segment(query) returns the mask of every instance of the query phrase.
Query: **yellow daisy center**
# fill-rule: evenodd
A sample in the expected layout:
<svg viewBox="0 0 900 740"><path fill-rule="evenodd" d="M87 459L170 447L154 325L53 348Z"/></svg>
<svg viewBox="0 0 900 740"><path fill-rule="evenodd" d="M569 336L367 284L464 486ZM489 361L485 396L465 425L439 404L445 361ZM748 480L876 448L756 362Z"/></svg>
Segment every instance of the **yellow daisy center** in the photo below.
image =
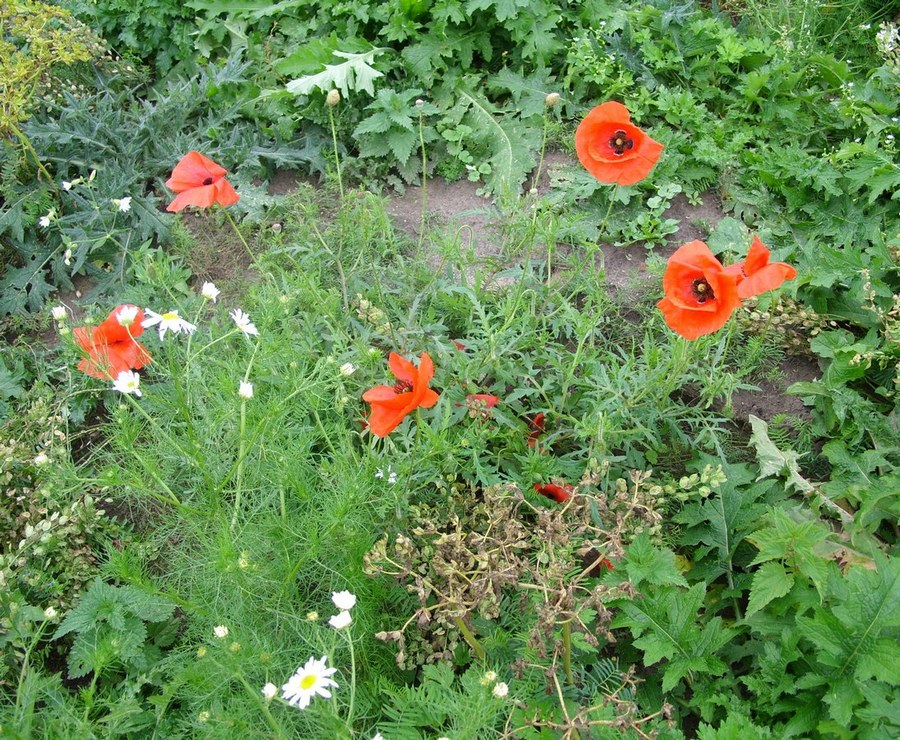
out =
<svg viewBox="0 0 900 740"><path fill-rule="evenodd" d="M300 687L305 690L307 690L314 686L317 680L317 676L311 674L303 677L300 682Z"/></svg>
<svg viewBox="0 0 900 740"><path fill-rule="evenodd" d="M178 312L167 312L162 314L162 318L167 321L175 320L179 318Z"/></svg>

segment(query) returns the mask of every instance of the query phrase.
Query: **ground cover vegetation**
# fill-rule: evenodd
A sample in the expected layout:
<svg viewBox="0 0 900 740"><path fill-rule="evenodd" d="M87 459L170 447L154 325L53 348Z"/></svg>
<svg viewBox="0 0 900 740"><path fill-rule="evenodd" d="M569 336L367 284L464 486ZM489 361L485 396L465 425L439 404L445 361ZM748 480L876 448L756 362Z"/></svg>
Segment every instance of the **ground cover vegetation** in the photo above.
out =
<svg viewBox="0 0 900 740"><path fill-rule="evenodd" d="M0 348L0 735L15 737L705 738L890 737L899 733L900 567L896 552L900 522L900 164L900 34L896 6L867 0L732 2L490 0L146 3L17 1L0 7L0 314L6 343ZM429 184L438 178L470 180L490 201L492 258L477 255L470 235L431 218ZM776 386L783 367L801 357L817 371L786 389L784 413L740 415L735 398ZM611 290L605 256L639 245L645 270ZM418 228L404 232L389 216L390 193L410 188L422 200ZM722 205L715 221L672 215L711 200ZM285 168L303 176L283 195L266 187Z"/></svg>

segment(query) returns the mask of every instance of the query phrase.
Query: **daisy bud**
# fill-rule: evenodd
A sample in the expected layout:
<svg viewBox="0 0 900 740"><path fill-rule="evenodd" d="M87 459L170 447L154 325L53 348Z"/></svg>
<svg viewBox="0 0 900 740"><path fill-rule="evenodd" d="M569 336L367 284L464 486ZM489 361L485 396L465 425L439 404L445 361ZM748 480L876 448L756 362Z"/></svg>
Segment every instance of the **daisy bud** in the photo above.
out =
<svg viewBox="0 0 900 740"><path fill-rule="evenodd" d="M500 682L495 685L492 692L493 696L500 699L505 698L508 694L509 689L508 685L504 682Z"/></svg>
<svg viewBox="0 0 900 740"><path fill-rule="evenodd" d="M307 621L314 622L318 621L319 617L318 613L314 611L311 611L307 613L306 617Z"/></svg>
<svg viewBox="0 0 900 740"><path fill-rule="evenodd" d="M560 95L554 92L546 95L545 100L545 105L549 108L551 108L558 104L560 100Z"/></svg>
<svg viewBox="0 0 900 740"><path fill-rule="evenodd" d="M339 91L335 89L333 89L328 92L326 99L326 105L329 107L333 107L337 106L340 101L341 97Z"/></svg>
<svg viewBox="0 0 900 740"><path fill-rule="evenodd" d="M480 682L482 686L487 686L493 684L497 679L497 675L495 671L491 670L485 673L481 679Z"/></svg>
<svg viewBox="0 0 900 740"><path fill-rule="evenodd" d="M356 368L352 363L348 362L341 365L339 369L341 375L348 376L352 375L355 372Z"/></svg>
<svg viewBox="0 0 900 740"><path fill-rule="evenodd" d="M215 637L219 639L223 639L228 636L229 632L228 627L223 625L219 625L213 628L214 633Z"/></svg>
<svg viewBox="0 0 900 740"><path fill-rule="evenodd" d="M67 310L65 306L59 305L60 306L55 306L51 309L51 313L54 320L59 321L65 321L67 317Z"/></svg>
<svg viewBox="0 0 900 740"><path fill-rule="evenodd" d="M276 695L278 690L276 685L271 683L267 683L262 689L262 693L264 697L267 702L272 700Z"/></svg>
<svg viewBox="0 0 900 740"><path fill-rule="evenodd" d="M44 610L44 616L47 620L51 620L57 617L57 612L54 607L50 606Z"/></svg>
<svg viewBox="0 0 900 740"><path fill-rule="evenodd" d="M249 400L253 398L253 385L251 382L241 381L240 380L239 385L238 394L241 398Z"/></svg>

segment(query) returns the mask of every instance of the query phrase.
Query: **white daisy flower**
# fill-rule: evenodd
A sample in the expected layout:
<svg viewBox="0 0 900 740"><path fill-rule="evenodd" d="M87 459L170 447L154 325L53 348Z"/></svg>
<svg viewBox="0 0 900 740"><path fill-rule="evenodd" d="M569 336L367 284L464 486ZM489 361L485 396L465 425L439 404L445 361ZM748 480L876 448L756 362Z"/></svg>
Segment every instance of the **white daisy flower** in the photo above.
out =
<svg viewBox="0 0 900 740"><path fill-rule="evenodd" d="M340 374L344 376L350 376L355 372L356 368L352 363L348 362L341 365L339 369Z"/></svg>
<svg viewBox="0 0 900 740"><path fill-rule="evenodd" d="M54 320L59 321L63 321L67 319L67 310L65 306L60 305L54 306L51 310L51 314Z"/></svg>
<svg viewBox="0 0 900 740"><path fill-rule="evenodd" d="M134 323L138 313L138 307L133 305L123 305L116 314L116 318L119 324L125 327L127 327Z"/></svg>
<svg viewBox="0 0 900 740"><path fill-rule="evenodd" d="M250 320L249 315L244 312L239 308L235 308L229 315L233 320L238 328L246 335L251 335L258 336L259 332L255 325Z"/></svg>
<svg viewBox="0 0 900 740"><path fill-rule="evenodd" d="M49 461L49 457L45 452L41 452L34 458L33 463L39 466L47 464Z"/></svg>
<svg viewBox="0 0 900 740"><path fill-rule="evenodd" d="M229 633L227 626L223 625L217 625L213 630L215 637L219 639L223 639L227 637Z"/></svg>
<svg viewBox="0 0 900 740"><path fill-rule="evenodd" d="M139 387L140 381L140 377L138 373L130 370L126 370L119 373L113 383L113 389L124 394L131 394L141 398L142 394Z"/></svg>
<svg viewBox="0 0 900 740"><path fill-rule="evenodd" d="M272 700L276 695L278 690L276 685L271 683L267 683L262 689L262 693L264 697L267 702Z"/></svg>
<svg viewBox="0 0 900 740"><path fill-rule="evenodd" d="M345 590L340 592L332 592L332 600L336 607L341 610L348 611L354 607L357 599L355 595L350 592Z"/></svg>
<svg viewBox="0 0 900 740"><path fill-rule="evenodd" d="M69 191L73 188L73 183L68 181L62 181L62 186L65 191Z"/></svg>
<svg viewBox="0 0 900 740"><path fill-rule="evenodd" d="M384 738L381 734L380 732L377 732L375 736L373 736L372 740L384 740Z"/></svg>
<svg viewBox="0 0 900 740"><path fill-rule="evenodd" d="M282 698L295 708L306 709L314 696L320 696L324 698L331 698L330 688L337 688L338 684L330 677L338 670L334 668L328 668L326 662L326 655L318 660L311 658L282 686Z"/></svg>
<svg viewBox="0 0 900 740"><path fill-rule="evenodd" d="M239 385L238 394L241 398L249 400L253 398L253 385L251 382L241 381L240 380Z"/></svg>
<svg viewBox="0 0 900 740"><path fill-rule="evenodd" d="M51 225L52 212L44 216L39 219L39 225L43 228L47 228Z"/></svg>
<svg viewBox="0 0 900 740"><path fill-rule="evenodd" d="M124 197L120 199L112 199L113 204L117 207L120 212L127 212L131 210L131 203L132 199L129 195L129 197Z"/></svg>
<svg viewBox="0 0 900 740"><path fill-rule="evenodd" d="M344 629L352 623L352 617L349 611L343 610L329 619L329 625L338 630Z"/></svg>
<svg viewBox="0 0 900 740"><path fill-rule="evenodd" d="M205 298L215 303L221 291L216 287L214 283L208 281L203 283L201 290L201 295Z"/></svg>
<svg viewBox="0 0 900 740"><path fill-rule="evenodd" d="M170 330L175 333L184 333L191 334L196 330L196 326L181 318L177 310L173 310L162 314L159 314L147 308L145 311L148 317L142 323L143 328L159 325L159 336L161 340L164 337L165 333Z"/></svg>
<svg viewBox="0 0 900 740"><path fill-rule="evenodd" d="M509 689L508 685L504 682L498 682L494 687L492 691L493 696L500 699L504 698L508 695Z"/></svg>

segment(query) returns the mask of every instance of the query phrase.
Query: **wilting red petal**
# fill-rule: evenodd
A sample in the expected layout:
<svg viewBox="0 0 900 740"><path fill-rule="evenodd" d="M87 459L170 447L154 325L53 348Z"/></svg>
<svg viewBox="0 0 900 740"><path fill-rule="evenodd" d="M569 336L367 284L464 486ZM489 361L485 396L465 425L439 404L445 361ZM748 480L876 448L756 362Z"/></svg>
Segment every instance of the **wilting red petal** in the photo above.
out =
<svg viewBox="0 0 900 740"><path fill-rule="evenodd" d="M572 497L575 488L568 484L561 486L553 483L545 484L535 483L534 490L538 493L559 503L563 503Z"/></svg>
<svg viewBox="0 0 900 740"><path fill-rule="evenodd" d="M575 147L580 162L593 176L602 182L625 186L635 184L646 177L659 159L664 147L630 122L630 114L625 106L615 101L609 101L592 109L579 125L575 135Z"/></svg>
<svg viewBox="0 0 900 740"><path fill-rule="evenodd" d="M543 412L540 412L528 421L531 428L531 430L529 434L528 443L529 448L535 448L541 434L543 434L545 428L544 426L545 416Z"/></svg>
<svg viewBox="0 0 900 740"><path fill-rule="evenodd" d="M467 349L466 345L461 342L457 340L452 340L456 348L460 351L464 351Z"/></svg>

